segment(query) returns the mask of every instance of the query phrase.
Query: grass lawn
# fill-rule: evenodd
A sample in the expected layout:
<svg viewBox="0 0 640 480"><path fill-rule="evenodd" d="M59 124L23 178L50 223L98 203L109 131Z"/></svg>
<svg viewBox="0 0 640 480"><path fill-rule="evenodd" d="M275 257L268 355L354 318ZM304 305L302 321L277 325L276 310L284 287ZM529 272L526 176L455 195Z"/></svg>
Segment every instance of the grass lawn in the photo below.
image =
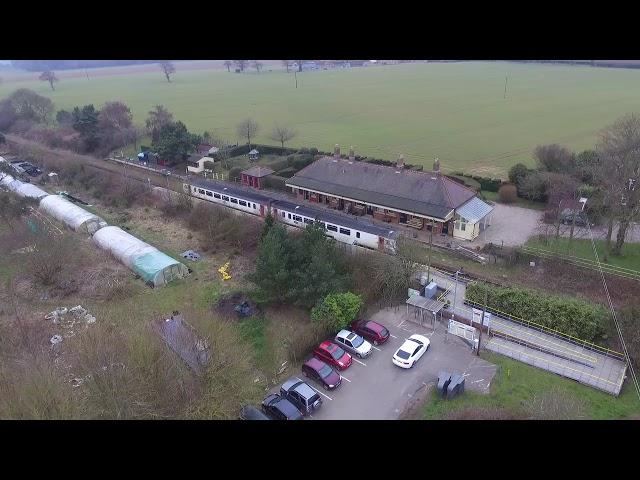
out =
<svg viewBox="0 0 640 480"><path fill-rule="evenodd" d="M587 259L592 261L596 260L591 243L590 239L574 239L569 247L569 239L562 237L557 240L551 238L548 244L544 244L540 239L534 237L527 241L526 245L551 251L558 251L561 253ZM632 269L640 271L640 244L636 243L627 243L623 246L621 256L609 255L605 262L605 240L595 240L596 246L601 263Z"/></svg>
<svg viewBox="0 0 640 480"><path fill-rule="evenodd" d="M499 367L491 386L491 394L483 395L467 390L463 396L450 401L443 400L432 393L424 406L424 419L441 419L447 412L466 407L489 407L513 410L524 406L537 395L553 390L559 390L568 396L582 402L584 417L591 419L619 419L640 414L640 402L632 385L626 384L618 398L554 374L499 355L487 352L481 356Z"/></svg>
<svg viewBox="0 0 640 480"><path fill-rule="evenodd" d="M292 75L281 70L256 74L236 74L221 70L178 69L171 83L167 82L159 70L87 77L61 78L53 92L46 82L8 76L0 86L0 99L18 88L29 88L51 98L58 110L91 103L99 107L107 101L121 100L131 107L136 124L143 125L148 112L155 104L163 104L190 129L199 133L207 130L232 140L237 140L236 125L249 116L261 125L255 141L259 143L274 143L269 137L274 124L291 126L300 133L288 145L294 147L315 147L329 152L337 142L345 150L353 144L356 153L393 160L402 152L408 163L421 164L430 170L435 156L440 159L443 171L462 171L488 176L505 175L509 167L519 161L532 166L531 152L540 143L560 143L574 149L591 148L596 140L598 131L624 113L640 109L640 71L633 69L615 69L578 66L524 64L505 62L462 62L458 63L422 63L297 73L298 89ZM505 76L508 76L508 92L504 99Z"/></svg>

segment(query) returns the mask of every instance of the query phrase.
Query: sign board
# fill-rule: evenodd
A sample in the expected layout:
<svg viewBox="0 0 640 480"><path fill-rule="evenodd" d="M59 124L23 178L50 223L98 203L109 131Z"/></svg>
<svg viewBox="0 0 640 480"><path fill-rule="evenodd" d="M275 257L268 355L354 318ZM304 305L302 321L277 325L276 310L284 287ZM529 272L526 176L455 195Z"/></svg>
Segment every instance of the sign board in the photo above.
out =
<svg viewBox="0 0 640 480"><path fill-rule="evenodd" d="M473 347L475 341L477 337L477 329L471 326L452 320L450 320L448 326L448 333L457 336L461 337L470 342Z"/></svg>
<svg viewBox="0 0 640 480"><path fill-rule="evenodd" d="M482 310L474 308L473 309L473 316L472 323L480 323L480 322L482 315ZM490 322L491 318L491 313L487 312L485 312L484 320L482 323L482 325L489 327Z"/></svg>
<svg viewBox="0 0 640 480"><path fill-rule="evenodd" d="M408 290L408 298L412 297L413 296L420 296L420 291L410 288Z"/></svg>

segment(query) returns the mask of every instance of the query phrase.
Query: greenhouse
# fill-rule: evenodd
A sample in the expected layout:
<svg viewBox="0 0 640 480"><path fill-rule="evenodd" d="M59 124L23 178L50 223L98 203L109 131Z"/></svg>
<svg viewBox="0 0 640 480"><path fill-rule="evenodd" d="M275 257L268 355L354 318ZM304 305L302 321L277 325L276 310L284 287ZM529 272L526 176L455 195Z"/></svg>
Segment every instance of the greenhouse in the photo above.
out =
<svg viewBox="0 0 640 480"><path fill-rule="evenodd" d="M154 247L142 241L118 227L108 226L97 231L93 236L93 240L99 247L109 251L118 259L137 274L149 285L153 287L165 284L177 278L181 278L189 274L189 269L183 264L165 254Z"/></svg>
<svg viewBox="0 0 640 480"><path fill-rule="evenodd" d="M18 195L22 197L27 197L35 199L39 199L49 195L48 193L41 189L29 183L25 183L14 179L8 182L6 177L2 181L1 185L6 187L10 190L14 192Z"/></svg>
<svg viewBox="0 0 640 480"><path fill-rule="evenodd" d="M101 228L107 226L107 223L101 218L93 214L58 195L49 195L41 200L39 208L44 212L52 216L62 222L75 231L79 231L93 234Z"/></svg>

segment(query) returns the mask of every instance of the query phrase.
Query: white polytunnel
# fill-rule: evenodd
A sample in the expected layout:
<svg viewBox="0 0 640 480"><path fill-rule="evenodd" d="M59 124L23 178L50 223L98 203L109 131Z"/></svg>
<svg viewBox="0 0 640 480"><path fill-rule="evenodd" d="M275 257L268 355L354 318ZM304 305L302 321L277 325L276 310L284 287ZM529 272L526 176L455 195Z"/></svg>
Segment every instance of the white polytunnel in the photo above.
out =
<svg viewBox="0 0 640 480"><path fill-rule="evenodd" d="M58 195L49 195L41 200L39 207L42 211L52 216L65 224L76 232L85 232L91 234L108 225L103 219L93 214Z"/></svg>
<svg viewBox="0 0 640 480"><path fill-rule="evenodd" d="M37 200L49 195L50 194L41 189L29 183L25 183L15 179L5 184L1 184L6 187L10 190L14 192L18 195L22 197L27 197L32 198Z"/></svg>
<svg viewBox="0 0 640 480"><path fill-rule="evenodd" d="M8 187L8 185L14 181L15 181L15 179L12 175L0 173L0 186L4 187Z"/></svg>
<svg viewBox="0 0 640 480"><path fill-rule="evenodd" d="M189 274L189 270L186 266L150 245L140 240L134 236L115 226L107 226L97 231L92 237L94 242L101 248L109 251L124 264L140 276L150 286L158 286L163 285L177 278L181 278Z"/></svg>

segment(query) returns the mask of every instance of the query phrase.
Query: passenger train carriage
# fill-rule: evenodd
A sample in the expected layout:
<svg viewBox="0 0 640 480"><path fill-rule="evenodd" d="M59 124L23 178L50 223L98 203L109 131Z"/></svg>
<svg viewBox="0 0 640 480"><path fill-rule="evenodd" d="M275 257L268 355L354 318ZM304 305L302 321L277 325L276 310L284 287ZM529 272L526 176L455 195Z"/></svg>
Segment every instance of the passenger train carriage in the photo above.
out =
<svg viewBox="0 0 640 480"><path fill-rule="evenodd" d="M388 253L395 253L396 232L378 225L369 224L345 215L336 214L315 208L280 199L267 193L261 193L249 191L217 181L194 178L183 184L184 191L194 197L259 216L264 217L269 213L277 220L288 225L304 229L309 223L320 222L324 225L326 234L340 242L378 250Z"/></svg>

